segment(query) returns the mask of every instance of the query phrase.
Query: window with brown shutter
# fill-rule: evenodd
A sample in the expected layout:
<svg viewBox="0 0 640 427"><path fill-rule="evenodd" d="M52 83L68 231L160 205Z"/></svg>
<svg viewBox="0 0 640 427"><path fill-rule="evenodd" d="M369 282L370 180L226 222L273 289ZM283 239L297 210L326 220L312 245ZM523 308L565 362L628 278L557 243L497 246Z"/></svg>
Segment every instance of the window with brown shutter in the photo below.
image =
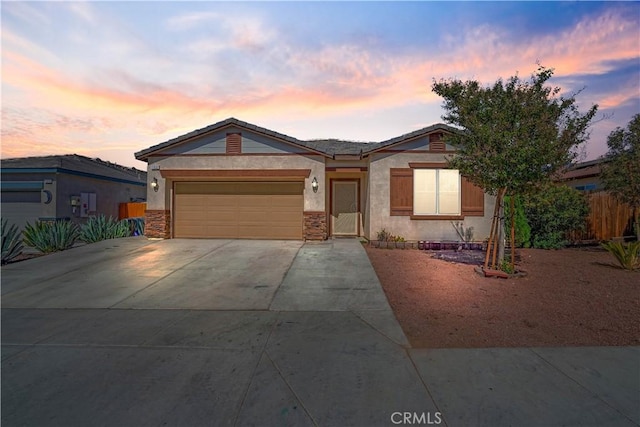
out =
<svg viewBox="0 0 640 427"><path fill-rule="evenodd" d="M241 133L227 133L226 138L226 154L241 154L241 142L242 140Z"/></svg>
<svg viewBox="0 0 640 427"><path fill-rule="evenodd" d="M409 216L413 214L413 170L410 168L390 168L390 216Z"/></svg>
<svg viewBox="0 0 640 427"><path fill-rule="evenodd" d="M461 204L462 216L484 216L484 190L472 183L463 176L461 182Z"/></svg>

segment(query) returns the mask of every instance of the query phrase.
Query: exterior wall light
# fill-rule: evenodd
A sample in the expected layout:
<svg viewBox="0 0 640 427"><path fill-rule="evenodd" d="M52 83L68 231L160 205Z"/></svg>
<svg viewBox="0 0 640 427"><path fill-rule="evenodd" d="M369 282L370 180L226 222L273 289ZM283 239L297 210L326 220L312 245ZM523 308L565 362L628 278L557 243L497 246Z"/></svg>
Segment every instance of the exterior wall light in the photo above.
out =
<svg viewBox="0 0 640 427"><path fill-rule="evenodd" d="M319 186L319 184L316 177L314 177L312 181L312 188L314 193L317 193Z"/></svg>
<svg viewBox="0 0 640 427"><path fill-rule="evenodd" d="M159 188L159 184L157 178L154 177L152 182L150 184L151 187L153 188L154 192L158 192Z"/></svg>

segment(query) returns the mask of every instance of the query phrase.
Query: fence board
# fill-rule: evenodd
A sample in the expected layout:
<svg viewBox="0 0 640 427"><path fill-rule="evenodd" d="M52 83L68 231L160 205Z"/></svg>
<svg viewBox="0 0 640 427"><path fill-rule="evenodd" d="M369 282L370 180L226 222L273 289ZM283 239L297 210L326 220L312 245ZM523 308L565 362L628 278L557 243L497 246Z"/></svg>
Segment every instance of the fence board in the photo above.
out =
<svg viewBox="0 0 640 427"><path fill-rule="evenodd" d="M568 239L574 242L590 240L610 240L613 238L633 235L632 223L633 219L633 209L627 204L620 202L609 193L602 191L587 193L588 203L590 208L590 212L586 222L585 231L575 230L569 233Z"/></svg>

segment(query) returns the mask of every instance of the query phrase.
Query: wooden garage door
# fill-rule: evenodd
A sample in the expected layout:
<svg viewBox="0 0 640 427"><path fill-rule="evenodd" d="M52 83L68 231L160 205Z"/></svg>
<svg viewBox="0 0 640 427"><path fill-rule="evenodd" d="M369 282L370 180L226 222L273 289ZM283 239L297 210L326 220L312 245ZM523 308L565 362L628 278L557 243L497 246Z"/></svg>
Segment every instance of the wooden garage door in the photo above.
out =
<svg viewBox="0 0 640 427"><path fill-rule="evenodd" d="M302 239L303 227L303 182L176 182L175 186L174 199L174 236L192 238L236 238L259 239Z"/></svg>

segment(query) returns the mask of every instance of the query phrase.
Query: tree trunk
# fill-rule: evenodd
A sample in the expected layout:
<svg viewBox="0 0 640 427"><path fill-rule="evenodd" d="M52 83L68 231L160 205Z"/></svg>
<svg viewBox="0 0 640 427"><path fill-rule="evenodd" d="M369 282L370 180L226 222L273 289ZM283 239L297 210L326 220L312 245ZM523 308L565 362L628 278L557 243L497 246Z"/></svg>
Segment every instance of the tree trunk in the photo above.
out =
<svg viewBox="0 0 640 427"><path fill-rule="evenodd" d="M499 219L500 221L498 231L499 229L498 237L499 235L498 246L498 256L497 267L500 267L505 257L505 246L504 213L504 191L503 196L500 201Z"/></svg>
<svg viewBox="0 0 640 427"><path fill-rule="evenodd" d="M510 239L511 255L511 267L512 271L515 271L515 213L515 203L513 194L510 198L510 211L511 233Z"/></svg>
<svg viewBox="0 0 640 427"><path fill-rule="evenodd" d="M494 215L485 258L485 269L497 269L504 256L504 234L503 230L504 226L503 217L503 202L506 189L501 189L497 191L496 200L496 204L494 210ZM488 262L490 258L492 262Z"/></svg>

